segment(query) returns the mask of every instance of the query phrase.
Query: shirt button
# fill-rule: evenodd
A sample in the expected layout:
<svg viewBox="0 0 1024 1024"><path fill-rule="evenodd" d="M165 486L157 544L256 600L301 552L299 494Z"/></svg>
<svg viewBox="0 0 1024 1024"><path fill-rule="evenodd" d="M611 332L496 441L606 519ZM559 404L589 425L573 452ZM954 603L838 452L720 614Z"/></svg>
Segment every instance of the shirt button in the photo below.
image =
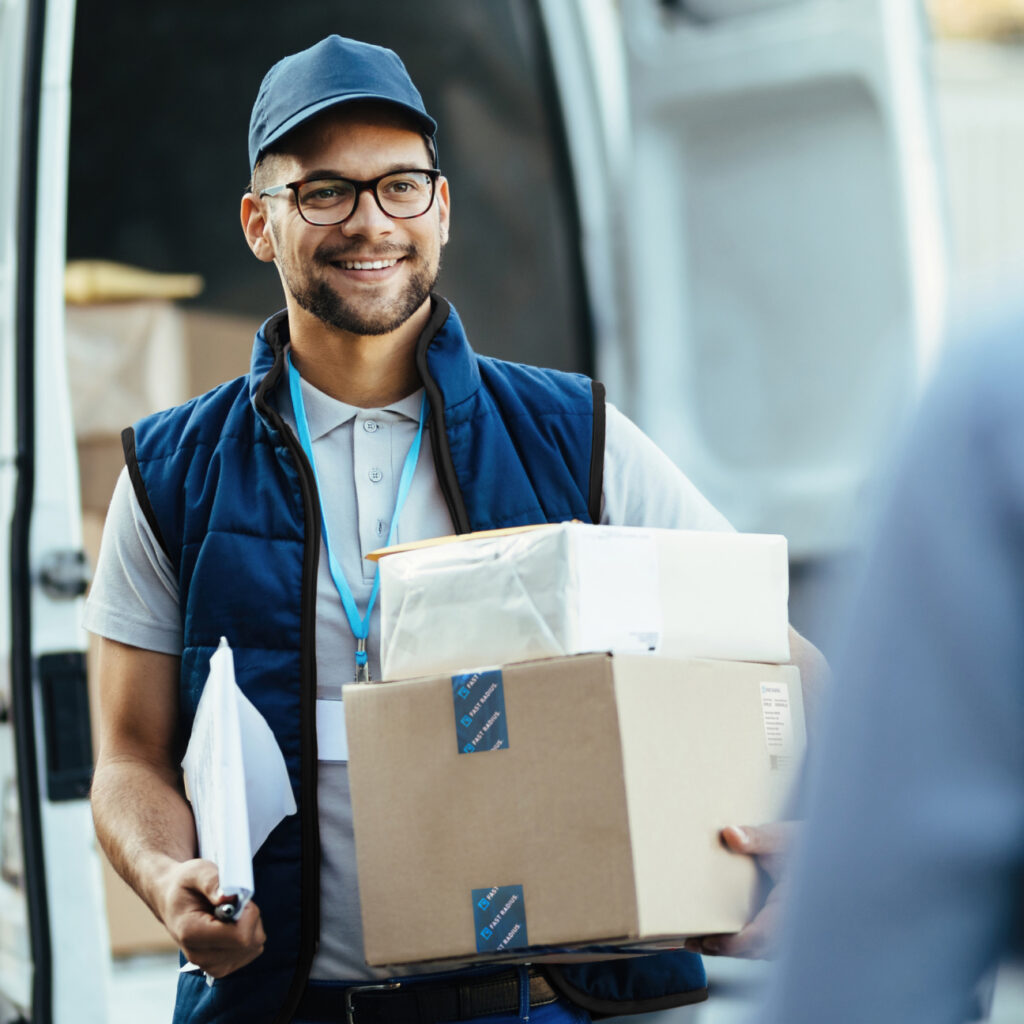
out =
<svg viewBox="0 0 1024 1024"><path fill-rule="evenodd" d="M379 483L383 478L383 474L381 470L377 468L374 468L369 471L368 476L372 483Z"/></svg>
<svg viewBox="0 0 1024 1024"><path fill-rule="evenodd" d="M382 519L378 519L376 525L376 532L378 537L383 536L385 532L385 523Z"/></svg>
<svg viewBox="0 0 1024 1024"><path fill-rule="evenodd" d="M379 428L378 422L371 420L367 420L363 422L363 427L366 432L371 433L376 432Z"/></svg>

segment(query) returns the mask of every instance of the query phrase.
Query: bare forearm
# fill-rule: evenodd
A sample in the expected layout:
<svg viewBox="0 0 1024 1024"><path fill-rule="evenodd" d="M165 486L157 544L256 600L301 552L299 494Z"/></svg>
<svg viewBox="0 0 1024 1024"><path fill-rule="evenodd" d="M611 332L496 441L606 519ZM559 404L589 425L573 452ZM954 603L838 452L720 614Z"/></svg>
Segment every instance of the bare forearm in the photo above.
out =
<svg viewBox="0 0 1024 1024"><path fill-rule="evenodd" d="M188 959L218 978L252 961L262 952L265 937L258 907L251 901L237 920L230 924L217 919L213 909L227 898L221 891L217 865L198 857L195 822L181 785L177 710L179 659L101 638L99 652L101 691L101 733L100 752L92 788L92 807L97 835L114 868L147 904L169 932Z"/></svg>
<svg viewBox="0 0 1024 1024"><path fill-rule="evenodd" d="M100 759L95 773L92 789L92 810L97 836L113 867L162 920L163 914L159 898L167 872L176 865L197 856L197 843L193 815L176 778L166 771L131 757Z"/></svg>

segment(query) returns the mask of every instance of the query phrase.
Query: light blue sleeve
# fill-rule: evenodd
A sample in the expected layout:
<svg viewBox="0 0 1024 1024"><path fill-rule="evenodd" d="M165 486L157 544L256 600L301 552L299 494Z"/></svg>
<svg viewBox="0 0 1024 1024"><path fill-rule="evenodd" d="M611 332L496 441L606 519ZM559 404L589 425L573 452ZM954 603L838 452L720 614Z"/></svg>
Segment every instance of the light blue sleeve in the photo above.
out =
<svg viewBox="0 0 1024 1024"><path fill-rule="evenodd" d="M911 436L865 565L844 646L837 652L834 693L810 774L807 825L793 868L784 949L762 1024L945 1024L970 1019L975 985L1004 949L1014 920L1022 917L1021 880L1024 867L1024 397L1024 328L1019 320L955 352L936 380Z"/></svg>

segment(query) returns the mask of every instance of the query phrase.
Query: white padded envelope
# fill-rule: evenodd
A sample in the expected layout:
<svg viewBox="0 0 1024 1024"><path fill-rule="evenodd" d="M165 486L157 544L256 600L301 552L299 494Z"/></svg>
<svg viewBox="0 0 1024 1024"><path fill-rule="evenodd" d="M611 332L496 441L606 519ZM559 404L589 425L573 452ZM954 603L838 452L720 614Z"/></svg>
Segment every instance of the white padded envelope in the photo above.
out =
<svg viewBox="0 0 1024 1024"><path fill-rule="evenodd" d="M545 526L508 536L482 537L388 554L381 558L382 678L392 680L586 652L649 653L672 658L708 658L769 663L788 662L788 567L786 538L772 535L645 529L569 523Z"/></svg>

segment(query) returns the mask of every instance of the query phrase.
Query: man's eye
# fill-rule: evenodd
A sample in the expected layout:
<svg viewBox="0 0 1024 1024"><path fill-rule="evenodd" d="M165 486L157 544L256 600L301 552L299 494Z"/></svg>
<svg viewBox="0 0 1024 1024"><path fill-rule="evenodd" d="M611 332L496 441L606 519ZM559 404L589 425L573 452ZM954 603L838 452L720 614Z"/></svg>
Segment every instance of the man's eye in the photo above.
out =
<svg viewBox="0 0 1024 1024"><path fill-rule="evenodd" d="M422 194L429 186L429 179L422 175L409 174L387 179L381 183L381 189L387 196L397 199L411 198Z"/></svg>
<svg viewBox="0 0 1024 1024"><path fill-rule="evenodd" d="M346 187L341 183L334 182L317 185L311 185L302 192L302 202L308 204L322 204L335 203L351 195L352 189Z"/></svg>

